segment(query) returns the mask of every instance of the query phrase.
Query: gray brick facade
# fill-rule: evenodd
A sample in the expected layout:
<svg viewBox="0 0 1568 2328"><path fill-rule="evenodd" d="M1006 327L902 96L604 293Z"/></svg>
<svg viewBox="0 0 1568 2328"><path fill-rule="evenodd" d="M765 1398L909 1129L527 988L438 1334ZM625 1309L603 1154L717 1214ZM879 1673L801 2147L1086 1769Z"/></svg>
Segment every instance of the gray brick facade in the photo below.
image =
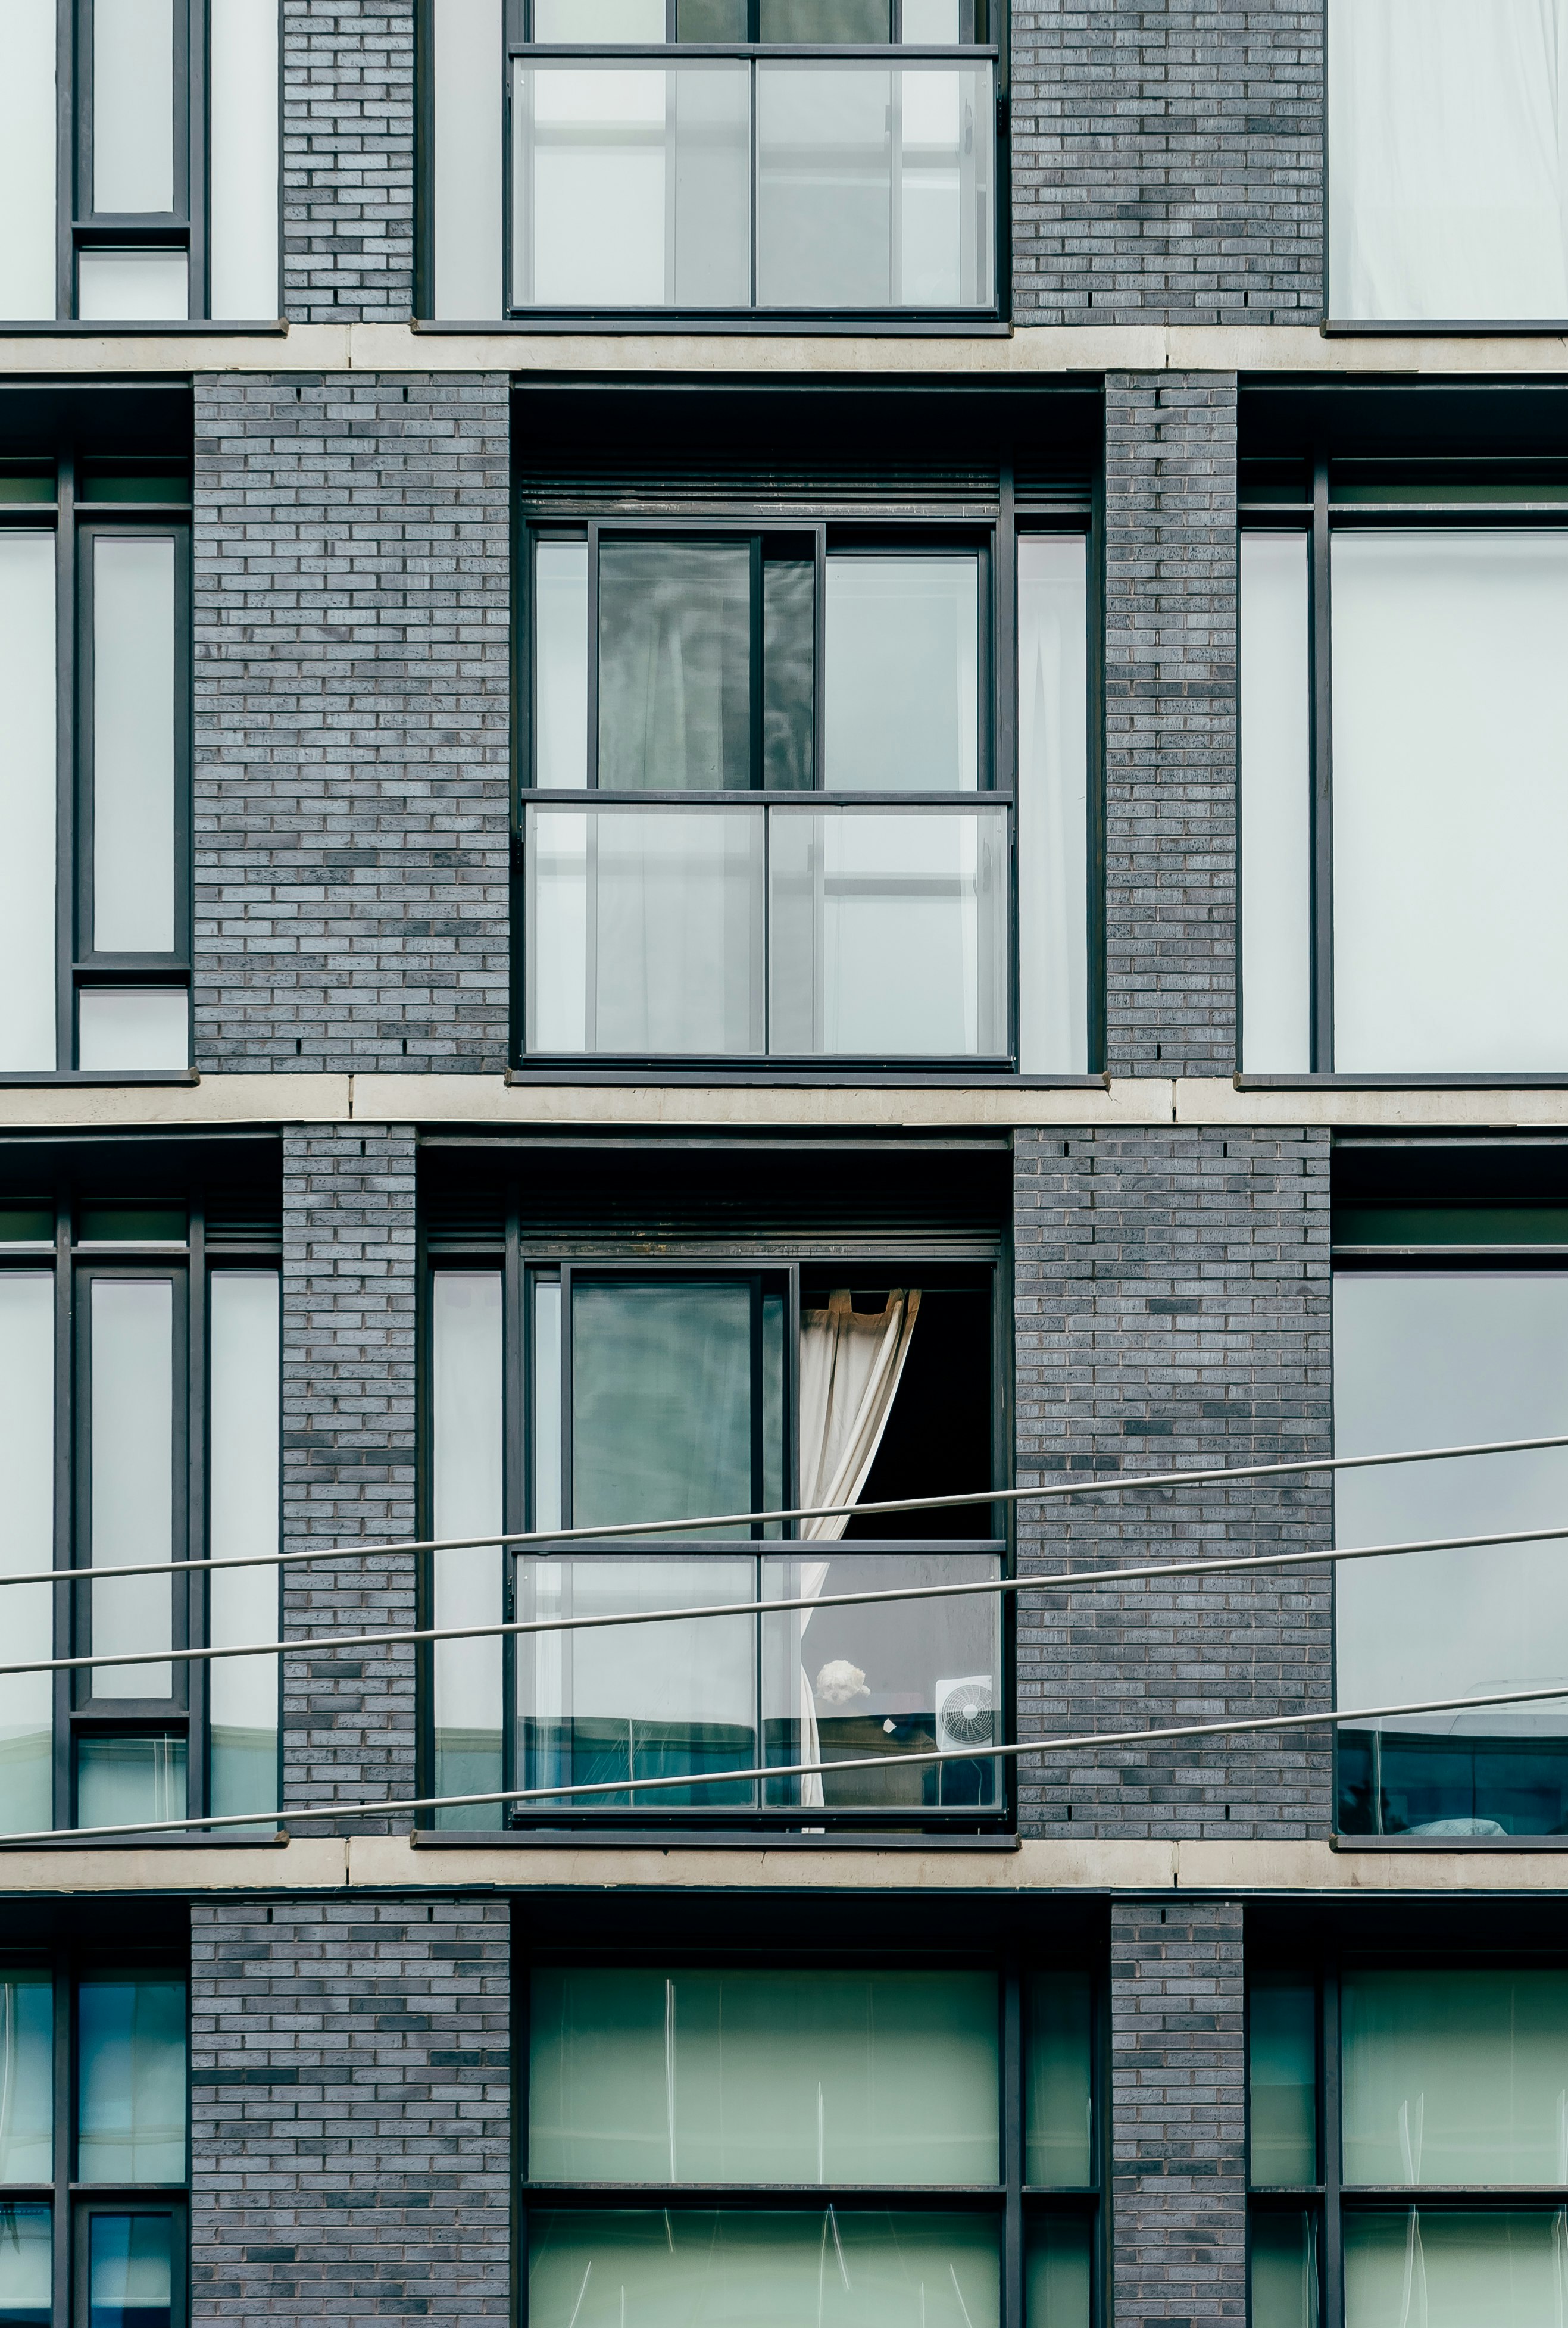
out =
<svg viewBox="0 0 1568 2328"><path fill-rule="evenodd" d="M295 322L404 321L412 313L415 210L415 0L283 0L283 226L285 314Z"/></svg>

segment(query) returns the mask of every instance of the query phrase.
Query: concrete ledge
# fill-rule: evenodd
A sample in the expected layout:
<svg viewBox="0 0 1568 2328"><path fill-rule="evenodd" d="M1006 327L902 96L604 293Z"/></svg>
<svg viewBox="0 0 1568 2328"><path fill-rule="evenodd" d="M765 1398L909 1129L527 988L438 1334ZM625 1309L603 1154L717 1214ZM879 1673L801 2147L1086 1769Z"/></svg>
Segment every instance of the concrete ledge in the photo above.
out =
<svg viewBox="0 0 1568 2328"><path fill-rule="evenodd" d="M1329 1087L1282 1089L1240 1089L1229 1079L1190 1079L1174 1084L1176 1120L1180 1124L1356 1128L1441 1127L1516 1128L1568 1126L1568 1089L1539 1088L1484 1089L1462 1086L1393 1089Z"/></svg>
<svg viewBox="0 0 1568 2328"><path fill-rule="evenodd" d="M596 1125L840 1127L1011 1127L1044 1124L1168 1123L1173 1119L1174 1087L1167 1078L1115 1081L1107 1088L1049 1090L1006 1085L925 1084L917 1086L878 1085L531 1084L484 1076L365 1075L353 1077L352 1109L355 1122L449 1122L499 1126L593 1126Z"/></svg>
<svg viewBox="0 0 1568 2328"><path fill-rule="evenodd" d="M290 1122L346 1122L351 1120L352 1078L343 1075L262 1074L205 1076L193 1083L164 1085L60 1084L0 1087L0 1130L103 1130Z"/></svg>

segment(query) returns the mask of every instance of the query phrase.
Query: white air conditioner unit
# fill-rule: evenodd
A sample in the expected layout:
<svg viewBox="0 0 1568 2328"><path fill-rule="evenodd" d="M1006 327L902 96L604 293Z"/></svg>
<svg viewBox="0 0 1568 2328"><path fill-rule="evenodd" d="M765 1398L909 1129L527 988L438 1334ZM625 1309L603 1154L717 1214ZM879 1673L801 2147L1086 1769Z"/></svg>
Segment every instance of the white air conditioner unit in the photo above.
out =
<svg viewBox="0 0 1568 2328"><path fill-rule="evenodd" d="M937 1680L935 1686L935 1734L937 1749L945 1752L985 1751L997 1743L998 1730L994 1687L990 1673Z"/></svg>

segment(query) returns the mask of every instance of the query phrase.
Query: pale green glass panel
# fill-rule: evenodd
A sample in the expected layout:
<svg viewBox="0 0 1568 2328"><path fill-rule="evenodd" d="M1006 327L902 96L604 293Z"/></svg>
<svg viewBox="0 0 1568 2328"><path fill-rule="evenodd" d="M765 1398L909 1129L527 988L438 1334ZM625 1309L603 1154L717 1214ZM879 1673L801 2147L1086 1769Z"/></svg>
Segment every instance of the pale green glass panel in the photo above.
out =
<svg viewBox="0 0 1568 2328"><path fill-rule="evenodd" d="M168 1279L127 1280L99 1278L91 1284L91 1538L93 1647L103 1654L166 1650L172 1646L173 1600L169 1581L155 1573L105 1581L103 1571L168 1561L174 1554L174 1285ZM103 1698L169 1698L174 1689L173 1667L164 1663L98 1668L90 1677L94 1694Z"/></svg>
<svg viewBox="0 0 1568 2328"><path fill-rule="evenodd" d="M533 2214L530 2223L528 2315L531 2328L997 2328L1000 2318L999 2226L996 2216L831 2210L693 2212L679 2210Z"/></svg>
<svg viewBox="0 0 1568 2328"><path fill-rule="evenodd" d="M15 1969L0 1974L0 2184L48 2183L53 2177L52 2040L53 2036L52 1985L46 1970Z"/></svg>
<svg viewBox="0 0 1568 2328"><path fill-rule="evenodd" d="M1092 1988L1088 1974L1053 1970L1031 1976L1028 1985L1025 2107L1025 2182L1034 2186L1084 2187L1093 2182L1091 2050Z"/></svg>
<svg viewBox="0 0 1568 2328"><path fill-rule="evenodd" d="M533 0L531 35L535 42L590 45L597 42L663 43L665 33L664 0Z"/></svg>
<svg viewBox="0 0 1568 2328"><path fill-rule="evenodd" d="M578 1281L573 1290L573 1520L578 1525L637 1520L654 1522L751 1510L751 1291L748 1283L646 1281L635 1285Z"/></svg>
<svg viewBox="0 0 1568 2328"><path fill-rule="evenodd" d="M991 1973L539 1968L533 1977L530 2087L530 2179L763 2183L991 2183L999 2178L997 1983Z"/></svg>
<svg viewBox="0 0 1568 2328"><path fill-rule="evenodd" d="M52 1272L31 1269L0 1274L0 1476L5 1482L6 1525L0 1533L0 1575L47 1572L53 1564L54 1279ZM0 1796L7 1831L46 1830L52 1823L52 1676L40 1674L10 1676L0 1682ZM53 1653L52 1598L49 1584L6 1587L0 1596L7 1662L48 1657Z"/></svg>
<svg viewBox="0 0 1568 2328"><path fill-rule="evenodd" d="M93 0L92 201L99 213L171 213L174 202L174 0Z"/></svg>
<svg viewBox="0 0 1568 2328"><path fill-rule="evenodd" d="M5 16L6 52L4 136L0 137L0 215L6 220L6 232L0 245L0 314L9 320L51 320L56 312L57 65L58 18L56 0L8 0Z"/></svg>
<svg viewBox="0 0 1568 2328"><path fill-rule="evenodd" d="M1568 2220L1562 2210L1539 2212L1448 2212L1413 2209L1344 2216L1345 2328L1560 2328L1568 2301Z"/></svg>
<svg viewBox="0 0 1568 2328"><path fill-rule="evenodd" d="M147 322L185 320L190 310L188 255L182 249L105 248L80 251L78 261L78 309L80 320L99 322Z"/></svg>
<svg viewBox="0 0 1568 2328"><path fill-rule="evenodd" d="M471 322L500 315L502 302L503 114L499 69L502 52L503 0L436 0L431 17L433 70L431 74L434 312L439 318Z"/></svg>
<svg viewBox="0 0 1568 2328"><path fill-rule="evenodd" d="M81 1829L183 1819L187 1812L188 1748L184 1735L156 1732L89 1734L79 1738L76 1753L76 1825Z"/></svg>
<svg viewBox="0 0 1568 2328"><path fill-rule="evenodd" d="M25 2203L0 2205L0 2321L8 2328L49 2328L52 2318L52 2265L51 2210L47 2204Z"/></svg>
<svg viewBox="0 0 1568 2328"><path fill-rule="evenodd" d="M277 0L210 0L209 144L211 314L216 318L261 321L277 315L279 306L278 103L279 11ZM493 235L500 241L499 130L497 126ZM490 61L493 77L499 42Z"/></svg>
<svg viewBox="0 0 1568 2328"><path fill-rule="evenodd" d="M502 1283L501 1272L443 1270L432 1279L432 1440L435 1534L439 1540L497 1533L503 1527ZM493 1791L502 1786L501 1641L493 1637L437 1643L434 1647L436 1794ZM439 1626L498 1625L502 1618L503 1552L493 1543L435 1554L435 1622ZM488 1803L437 1812L440 1826L493 1828L502 1823L502 1806Z"/></svg>
<svg viewBox="0 0 1568 2328"><path fill-rule="evenodd" d="M0 753L0 828L6 837L0 865L0 1069L53 1072L57 1063L55 962L57 842L55 536L52 531L28 530L0 533L0 699L5 704L5 746Z"/></svg>
<svg viewBox="0 0 1568 2328"><path fill-rule="evenodd" d="M113 1975L81 1980L78 1994L78 2181L88 2183L174 2182L184 2178L186 2149L186 1990L183 1980Z"/></svg>
<svg viewBox="0 0 1568 2328"><path fill-rule="evenodd" d="M1252 2328L1319 2328L1319 2292L1316 2216L1305 2211L1255 2212L1250 2226L1250 2284Z"/></svg>
<svg viewBox="0 0 1568 2328"><path fill-rule="evenodd" d="M170 953L175 944L175 544L170 537L99 537L93 546L93 943L99 952Z"/></svg>
<svg viewBox="0 0 1568 2328"><path fill-rule="evenodd" d="M1568 1974L1545 1970L1357 1972L1345 1976L1341 2002L1344 2181L1348 2184L1568 2184Z"/></svg>
<svg viewBox="0 0 1568 2328"><path fill-rule="evenodd" d="M84 1072L182 1072L189 1065L189 994L183 987L117 988L95 986L81 989L78 1000L78 1065Z"/></svg>
<svg viewBox="0 0 1568 2328"><path fill-rule="evenodd" d="M980 561L974 554L911 558L842 556L829 558L826 569L825 781L830 790L906 792L974 790L978 782L978 723Z"/></svg>
<svg viewBox="0 0 1568 2328"><path fill-rule="evenodd" d="M1047 2215L1029 2220L1026 2248L1026 2316L1028 2328L1090 2328L1092 2311L1092 2227L1084 2218Z"/></svg>
<svg viewBox="0 0 1568 2328"><path fill-rule="evenodd" d="M269 1567L225 1568L223 1564L277 1555L280 1540L280 1412L279 1280L272 1271L221 1270L212 1274L210 1297L209 1556L217 1565L209 1584L209 1637L214 1647L278 1639L279 1572ZM215 1815L276 1812L278 1802L278 1659L264 1657L216 1659L209 1669L211 1809Z"/></svg>
<svg viewBox="0 0 1568 2328"><path fill-rule="evenodd" d="M531 781L537 787L581 788L587 783L588 625L588 556L587 540L546 539L537 541L534 561L534 746Z"/></svg>
<svg viewBox="0 0 1568 2328"><path fill-rule="evenodd" d="M1316 1997L1314 1987L1300 1981L1260 1979L1253 1984L1249 1999L1250 2027L1249 2044L1251 2182L1262 2185L1312 2184L1317 2179L1316 2092L1317 2081Z"/></svg>

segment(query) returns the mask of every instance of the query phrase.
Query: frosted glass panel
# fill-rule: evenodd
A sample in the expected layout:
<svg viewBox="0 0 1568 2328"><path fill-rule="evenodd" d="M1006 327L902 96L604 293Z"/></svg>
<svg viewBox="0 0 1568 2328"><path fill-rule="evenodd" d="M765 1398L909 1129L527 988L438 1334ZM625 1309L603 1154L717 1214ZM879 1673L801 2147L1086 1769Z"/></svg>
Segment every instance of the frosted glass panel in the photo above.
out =
<svg viewBox="0 0 1568 2328"><path fill-rule="evenodd" d="M1031 1976L1028 1985L1025 2107L1025 2182L1037 2186L1082 2187L1093 2182L1091 2056L1092 1988L1087 1974L1055 1971Z"/></svg>
<svg viewBox="0 0 1568 2328"><path fill-rule="evenodd" d="M534 784L540 787L581 788L587 781L588 623L587 543L541 539L535 547L534 683Z"/></svg>
<svg viewBox="0 0 1568 2328"><path fill-rule="evenodd" d="M49 2182L53 2177L52 2138L53 2017L52 1980L47 1971L14 1969L0 1975L0 2185ZM4 2223L0 2220L0 2248L4 2245Z"/></svg>
<svg viewBox="0 0 1568 2328"><path fill-rule="evenodd" d="M1251 2315L1253 2328L1319 2328L1317 2217L1306 2211L1253 2211L1249 2228ZM1404 2314L1390 2315L1390 2328L1401 2328Z"/></svg>
<svg viewBox="0 0 1568 2328"><path fill-rule="evenodd" d="M45 2204L22 2202L0 2205L0 2320L17 2328L50 2328L52 2318L52 2210Z"/></svg>
<svg viewBox="0 0 1568 2328"><path fill-rule="evenodd" d="M1347 1454L1546 1435L1568 1429L1568 1280L1551 1272L1343 1273L1334 1286L1336 1452ZM1562 1682L1568 1619L1568 1568L1554 1544L1526 1544L1483 1554L1451 1552L1348 1563L1336 1578L1338 1703L1351 1708ZM1558 1702L1402 1720L1341 1734L1341 1822L1356 1829L1467 1831L1560 1832L1568 1822L1563 1765L1568 1711ZM1337 1541L1361 1544L1560 1525L1568 1497L1568 1451L1545 1451L1341 1474L1336 1488Z"/></svg>
<svg viewBox="0 0 1568 2328"><path fill-rule="evenodd" d="M1568 1065L1568 916L1563 915L1556 868L1568 852L1568 702L1560 646L1568 626L1568 530L1337 533L1333 541L1335 1065L1341 1071L1551 1070Z"/></svg>
<svg viewBox="0 0 1568 2328"><path fill-rule="evenodd" d="M210 0L210 108L211 310L213 318L263 321L279 314L278 61L278 0Z"/></svg>
<svg viewBox="0 0 1568 2328"><path fill-rule="evenodd" d="M1249 2060L1250 2180L1256 2185L1306 2185L1317 2182L1317 1997L1312 1985L1288 1979L1259 1978L1249 1993Z"/></svg>
<svg viewBox="0 0 1568 2328"><path fill-rule="evenodd" d="M172 539L99 537L93 543L93 941L98 952L171 953L175 945L175 543Z"/></svg>
<svg viewBox="0 0 1568 2328"><path fill-rule="evenodd" d="M87 2183L174 2182L184 2178L186 2101L185 1985L176 1978L111 1975L81 1980L78 1994L79 2107L78 2180Z"/></svg>
<svg viewBox="0 0 1568 2328"><path fill-rule="evenodd" d="M993 2182L999 2178L997 1980L991 1973L535 1968L532 1979L528 2172L533 2180L759 2183Z"/></svg>
<svg viewBox="0 0 1568 2328"><path fill-rule="evenodd" d="M834 557L826 568L825 757L827 786L832 790L972 790L978 783L978 666L980 560L969 555L923 558Z"/></svg>
<svg viewBox="0 0 1568 2328"><path fill-rule="evenodd" d="M173 2218L164 2214L93 2214L89 2233L88 2328L172 2328L174 2258Z"/></svg>
<svg viewBox="0 0 1568 2328"><path fill-rule="evenodd" d="M100 213L168 213L174 210L175 191L174 101L174 0L93 0L92 136L93 208Z"/></svg>
<svg viewBox="0 0 1568 2328"><path fill-rule="evenodd" d="M180 1071L189 1067L189 997L183 987L137 988L82 988L78 998L78 1063L81 1070L98 1072Z"/></svg>
<svg viewBox="0 0 1568 2328"><path fill-rule="evenodd" d="M1310 1065L1310 794L1309 539L1305 532L1263 533L1248 530L1240 538L1241 681L1242 962L1244 1065L1252 1073L1306 1073Z"/></svg>
<svg viewBox="0 0 1568 2328"><path fill-rule="evenodd" d="M0 853L0 1066L5 1071L53 1070L57 1060L55 1023L56 748L55 537L52 531L0 532L0 699L5 705L5 748L0 755L0 826L6 842Z"/></svg>
<svg viewBox="0 0 1568 2328"><path fill-rule="evenodd" d="M1092 2225L1084 2218L1046 2215L1028 2218L1026 2234L1026 2317L1028 2328L1090 2328L1092 2314ZM905 22L909 21L909 0L905 0Z"/></svg>
<svg viewBox="0 0 1568 2328"><path fill-rule="evenodd" d="M439 318L465 321L499 317L502 301L502 0L436 0L433 10L434 245L434 314Z"/></svg>
<svg viewBox="0 0 1568 2328"><path fill-rule="evenodd" d="M49 320L56 314L56 0L10 0L5 14L6 61L4 89L0 89L0 211L7 230L0 246L0 317L9 320Z"/></svg>
<svg viewBox="0 0 1568 2328"><path fill-rule="evenodd" d="M1554 1971L1466 1971L1347 1973L1342 1985L1343 2171L1347 2184L1550 2184L1568 2181L1568 1975Z"/></svg>
<svg viewBox="0 0 1568 2328"><path fill-rule="evenodd" d="M439 1538L497 1532L503 1527L502 1281L499 1271L478 1272L442 1269L432 1279L432 1420L435 1535ZM437 1794L485 1791L502 1787L502 1669L501 1642L493 1638L437 1644L434 1652L436 1785ZM492 1544L435 1554L435 1622L442 1627L501 1622L504 1553ZM494 1827L502 1823L503 1807L490 1804L437 1813L440 1826Z"/></svg>
<svg viewBox="0 0 1568 2328"><path fill-rule="evenodd" d="M219 1563L276 1554L280 1548L279 1280L271 1271L215 1270L210 1289L209 1557ZM211 1810L217 1815L277 1809L278 1660L267 1657L217 1660L209 1666ZM277 1571L248 1567L225 1574L220 1566L209 1582L210 1640L215 1647L277 1639L280 1603Z"/></svg>
<svg viewBox="0 0 1568 2328"><path fill-rule="evenodd" d="M561 1286L559 1279L540 1278L534 1284L532 1350L533 1493L531 1525L538 1529L557 1528L562 1524L561 1465Z"/></svg>
<svg viewBox="0 0 1568 2328"><path fill-rule="evenodd" d="M662 44L665 35L664 0L533 0L532 37L540 42L557 42L577 43L616 42Z"/></svg>
<svg viewBox="0 0 1568 2328"><path fill-rule="evenodd" d="M662 2328L699 2328L699 2323L771 2320L839 2328L998 2328L1000 2314L999 2237L996 2217L819 2209L814 2211L681 2211L530 2213L529 2314L530 2328L621 2328L623 2303L628 2322L656 2322Z"/></svg>
<svg viewBox="0 0 1568 2328"><path fill-rule="evenodd" d="M1562 0L1329 0L1329 312L1338 321L1553 321L1568 315L1568 10Z"/></svg>
<svg viewBox="0 0 1568 2328"><path fill-rule="evenodd" d="M1558 2328L1568 2299L1568 2223L1563 2211L1482 2213L1405 2210L1384 2213L1347 2212L1343 2219L1346 2328Z"/></svg>
<svg viewBox="0 0 1568 2328"><path fill-rule="evenodd" d="M165 1649L172 1645L172 1595L170 1582L155 1574L106 1582L100 1572L112 1567L164 1561L173 1557L174 1394L174 1286L170 1281L99 1279L90 1286L91 1564L100 1579L91 1585L93 1647L103 1654ZM89 1676L95 1695L107 1698L168 1698L174 1689L172 1666L155 1664L99 1668Z"/></svg>
<svg viewBox="0 0 1568 2328"><path fill-rule="evenodd" d="M540 63L514 65L514 304L584 306L745 306L750 302L749 75L745 64L692 62L680 67Z"/></svg>
<svg viewBox="0 0 1568 2328"><path fill-rule="evenodd" d="M1087 1071L1087 710L1085 540L1078 536L1034 535L1022 538L1018 544L1019 723L1018 831L1019 1067L1026 1074L1076 1074Z"/></svg>
<svg viewBox="0 0 1568 2328"><path fill-rule="evenodd" d="M80 320L99 322L151 322L187 320L190 309L188 258L182 249L83 249L78 257L78 311Z"/></svg>
<svg viewBox="0 0 1568 2328"><path fill-rule="evenodd" d="M54 1281L52 1272L0 1272L0 1476L5 1482L6 1525L0 1536L0 1576L48 1571L54 1563L53 1464ZM53 1826L52 1770L52 1682L48 1673L10 1676L0 1683L0 1811L6 1831L40 1830ZM42 1583L0 1591L0 1616L8 1663L53 1655L52 1587Z"/></svg>
<svg viewBox="0 0 1568 2328"><path fill-rule="evenodd" d="M770 817L770 1048L776 1054L956 1056L1003 1055L1008 1049L1006 951L1009 871L1005 811L917 814L852 810L776 812Z"/></svg>
<svg viewBox="0 0 1568 2328"><path fill-rule="evenodd" d="M76 1826L82 1829L183 1819L187 1811L188 1750L183 1733L86 1733L78 1740L76 1756Z"/></svg>
<svg viewBox="0 0 1568 2328"><path fill-rule="evenodd" d="M959 0L903 0L902 17L902 39L906 43L940 45L956 43L961 37Z"/></svg>

